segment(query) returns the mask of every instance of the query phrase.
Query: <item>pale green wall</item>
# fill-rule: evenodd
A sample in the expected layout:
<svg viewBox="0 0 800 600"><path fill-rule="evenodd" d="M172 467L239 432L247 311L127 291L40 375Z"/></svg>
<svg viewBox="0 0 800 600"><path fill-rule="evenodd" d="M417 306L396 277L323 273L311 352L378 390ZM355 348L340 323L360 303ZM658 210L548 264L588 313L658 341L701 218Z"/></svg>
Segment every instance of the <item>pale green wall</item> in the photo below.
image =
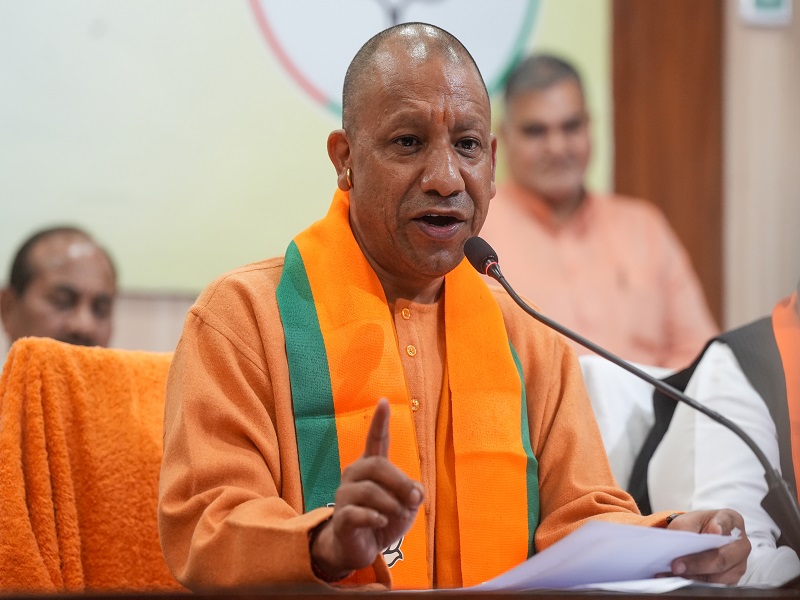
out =
<svg viewBox="0 0 800 600"><path fill-rule="evenodd" d="M32 230L58 222L78 223L90 229L110 248L119 265L122 286L128 290L197 291L216 276L243 263L282 253L292 235L325 213L336 182L324 147L328 132L339 125L335 117L298 91L270 52L246 1L242 0L0 0L0 197L0 280L4 280L13 250ZM557 51L574 60L586 76L597 147L590 181L603 188L608 185L610 157L609 22L608 0L543 0L530 47Z"/></svg>

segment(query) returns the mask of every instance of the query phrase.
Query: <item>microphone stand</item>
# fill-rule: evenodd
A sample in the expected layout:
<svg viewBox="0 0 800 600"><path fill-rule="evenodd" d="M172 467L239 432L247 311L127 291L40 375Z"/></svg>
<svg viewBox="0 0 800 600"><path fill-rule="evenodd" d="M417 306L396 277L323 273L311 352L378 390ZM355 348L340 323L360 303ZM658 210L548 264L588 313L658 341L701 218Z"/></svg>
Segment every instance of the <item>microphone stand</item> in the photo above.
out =
<svg viewBox="0 0 800 600"><path fill-rule="evenodd" d="M781 476L777 469L773 468L766 456L752 438L738 425L726 417L708 408L670 385L651 375L580 335L570 330L535 310L522 300L502 275L495 256L484 258L485 274L496 280L525 312L542 323L652 385L670 398L688 405L734 432L753 452L763 468L768 491L761 504L767 513L779 527L782 535L790 547L800 556L800 509L788 486Z"/></svg>

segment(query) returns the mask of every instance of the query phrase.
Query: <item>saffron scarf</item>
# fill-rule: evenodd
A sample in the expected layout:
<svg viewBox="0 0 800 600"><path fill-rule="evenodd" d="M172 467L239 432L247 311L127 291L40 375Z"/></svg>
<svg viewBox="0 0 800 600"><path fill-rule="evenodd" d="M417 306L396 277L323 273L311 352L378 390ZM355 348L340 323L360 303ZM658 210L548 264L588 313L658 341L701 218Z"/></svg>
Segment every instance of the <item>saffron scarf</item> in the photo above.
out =
<svg viewBox="0 0 800 600"><path fill-rule="evenodd" d="M773 310L772 319L773 329L781 359L785 380L791 435L792 461L795 473L795 479L800 490L800 317L798 313L798 293L794 294L778 303Z"/></svg>
<svg viewBox="0 0 800 600"><path fill-rule="evenodd" d="M393 319L381 283L356 242L349 225L349 194L337 190L327 216L298 235L289 246L276 296L286 339L305 511L332 504L344 468L362 456L369 426L378 398L387 397L391 407L389 460L414 480L420 480L419 456L408 390L401 362ZM539 516L538 465L531 448L522 368L507 335L501 311L484 282L465 260L445 278L446 369L451 403L461 570L465 587L485 581L526 560L533 552L533 539ZM395 589L427 589L432 585L427 556L425 510L421 510L398 548L402 557L390 566ZM358 572L352 583L365 583Z"/></svg>

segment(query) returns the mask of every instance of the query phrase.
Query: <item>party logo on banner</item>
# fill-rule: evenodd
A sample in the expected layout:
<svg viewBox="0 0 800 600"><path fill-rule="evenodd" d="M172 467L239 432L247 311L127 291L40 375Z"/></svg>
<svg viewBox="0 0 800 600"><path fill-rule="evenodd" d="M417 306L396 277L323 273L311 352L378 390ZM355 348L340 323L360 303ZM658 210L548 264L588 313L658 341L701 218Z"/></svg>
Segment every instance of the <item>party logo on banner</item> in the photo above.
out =
<svg viewBox="0 0 800 600"><path fill-rule="evenodd" d="M462 41L476 60L491 94L495 94L502 86L508 72L524 53L536 20L540 0L504 0L496 2L475 0L250 0L253 12L271 50L292 80L315 101L338 115L340 111L342 84L348 64L359 48L373 35L390 26L405 22L419 21L434 24L450 32Z"/></svg>

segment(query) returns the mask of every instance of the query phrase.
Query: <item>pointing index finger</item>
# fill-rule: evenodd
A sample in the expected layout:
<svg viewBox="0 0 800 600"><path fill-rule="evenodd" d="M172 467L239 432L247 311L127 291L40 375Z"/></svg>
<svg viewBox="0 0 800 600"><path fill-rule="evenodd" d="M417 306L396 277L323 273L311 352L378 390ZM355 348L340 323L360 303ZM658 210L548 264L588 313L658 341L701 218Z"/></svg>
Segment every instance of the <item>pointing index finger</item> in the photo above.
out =
<svg viewBox="0 0 800 600"><path fill-rule="evenodd" d="M390 408L387 398L381 398L378 402L372 418L367 436L365 451L363 456L368 457L375 456L388 457L389 435L389 422Z"/></svg>

